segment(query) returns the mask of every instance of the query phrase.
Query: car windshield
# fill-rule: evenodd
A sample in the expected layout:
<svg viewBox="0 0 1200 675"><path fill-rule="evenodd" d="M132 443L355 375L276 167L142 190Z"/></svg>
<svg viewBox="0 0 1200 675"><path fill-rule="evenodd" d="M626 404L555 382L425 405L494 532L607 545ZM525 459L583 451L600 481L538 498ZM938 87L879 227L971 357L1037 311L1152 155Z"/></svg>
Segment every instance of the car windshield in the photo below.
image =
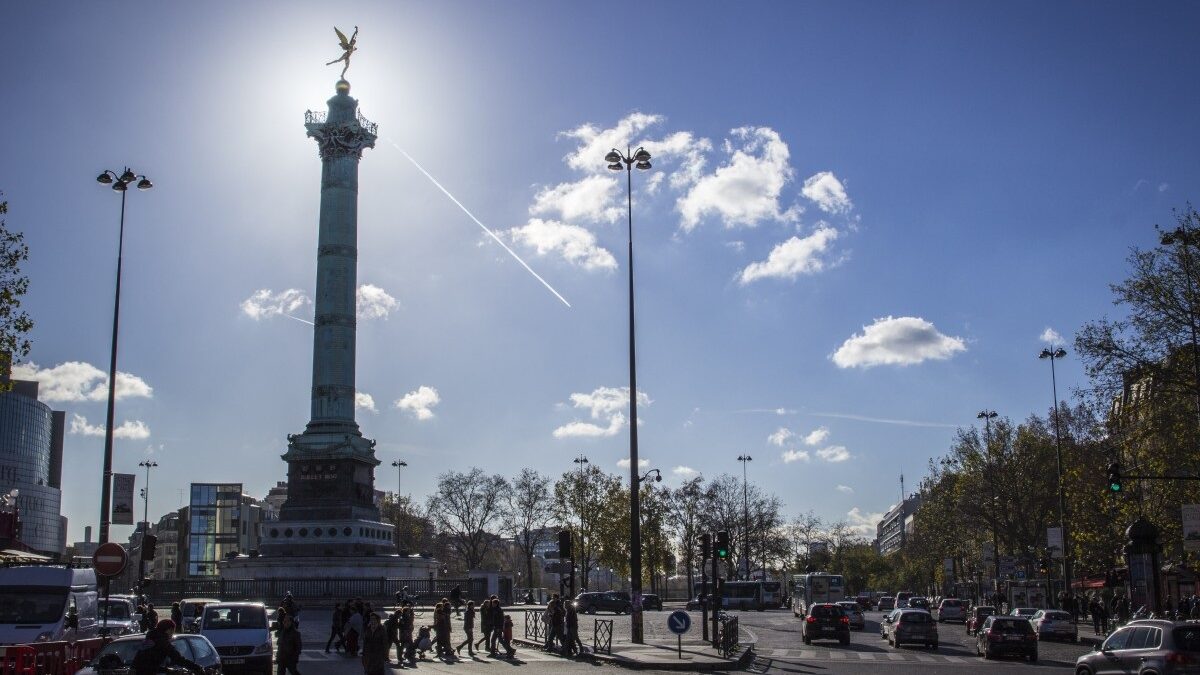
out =
<svg viewBox="0 0 1200 675"><path fill-rule="evenodd" d="M1022 620L997 620L992 623L991 630L998 633L1005 634L1025 634L1032 633L1032 627L1028 621Z"/></svg>
<svg viewBox="0 0 1200 675"><path fill-rule="evenodd" d="M1056 611L1048 611L1043 614L1043 620L1059 621L1068 620L1070 619L1070 615L1064 612Z"/></svg>
<svg viewBox="0 0 1200 675"><path fill-rule="evenodd" d="M837 605L845 610L848 610L856 612L859 611L859 607L856 603L850 602L842 602Z"/></svg>
<svg viewBox="0 0 1200 675"><path fill-rule="evenodd" d="M944 608L958 608L962 606L962 602L960 600L952 599L942 600L941 606Z"/></svg>
<svg viewBox="0 0 1200 675"><path fill-rule="evenodd" d="M0 624L46 624L55 623L62 619L67 598L67 589L63 587L43 586L0 586Z"/></svg>
<svg viewBox="0 0 1200 675"><path fill-rule="evenodd" d="M113 642L103 647L96 655L92 662L94 664L99 664L101 659L109 654L117 654L120 658L123 665L131 665L134 656L137 652L142 644L142 640L137 640L125 640Z"/></svg>
<svg viewBox="0 0 1200 675"><path fill-rule="evenodd" d="M1172 634L1177 650L1195 652L1200 652L1200 626L1187 626L1185 627L1176 627Z"/></svg>
<svg viewBox="0 0 1200 675"><path fill-rule="evenodd" d="M130 613L129 606L126 602L109 601L99 600L98 613L101 618L105 617L115 620L126 620L130 619Z"/></svg>
<svg viewBox="0 0 1200 675"><path fill-rule="evenodd" d="M255 606L242 606L238 607L207 607L204 616L204 630L239 629L261 629L267 627L267 616L264 608Z"/></svg>

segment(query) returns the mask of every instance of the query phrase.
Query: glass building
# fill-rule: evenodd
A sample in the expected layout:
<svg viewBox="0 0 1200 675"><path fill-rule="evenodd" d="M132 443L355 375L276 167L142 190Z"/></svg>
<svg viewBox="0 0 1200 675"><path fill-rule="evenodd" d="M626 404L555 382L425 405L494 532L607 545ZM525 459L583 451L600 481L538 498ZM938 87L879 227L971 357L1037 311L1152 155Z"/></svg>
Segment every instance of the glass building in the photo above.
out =
<svg viewBox="0 0 1200 675"><path fill-rule="evenodd" d="M224 559L228 554L239 550L239 538L241 534L242 484L192 483L189 508L188 547L188 562L187 575L193 577L218 576L217 562Z"/></svg>
<svg viewBox="0 0 1200 675"><path fill-rule="evenodd" d="M54 556L64 553L65 531L60 513L61 497L61 474L64 420L63 413L53 411L45 404L37 400L38 386L37 382L13 381L11 391L0 393L0 494L16 490L20 529L18 541L37 552ZM0 373L0 381L9 381L5 373Z"/></svg>

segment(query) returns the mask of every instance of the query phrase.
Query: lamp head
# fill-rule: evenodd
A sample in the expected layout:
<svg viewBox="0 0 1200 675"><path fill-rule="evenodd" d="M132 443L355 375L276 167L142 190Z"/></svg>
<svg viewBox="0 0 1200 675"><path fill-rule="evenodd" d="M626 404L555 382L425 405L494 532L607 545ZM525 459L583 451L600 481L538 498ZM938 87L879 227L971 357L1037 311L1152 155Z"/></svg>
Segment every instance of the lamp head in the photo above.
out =
<svg viewBox="0 0 1200 675"><path fill-rule="evenodd" d="M136 185L137 189L143 191L153 188L153 183L147 178L143 177Z"/></svg>
<svg viewBox="0 0 1200 675"><path fill-rule="evenodd" d="M127 168L121 176L120 181L128 183L133 181L136 179L136 175L132 171L132 170Z"/></svg>
<svg viewBox="0 0 1200 675"><path fill-rule="evenodd" d="M639 147L639 148L635 153L633 159L638 162L648 162L651 158L650 153L643 148Z"/></svg>
<svg viewBox="0 0 1200 675"><path fill-rule="evenodd" d="M1056 350L1054 354L1054 358L1062 358L1066 356L1066 350L1060 347Z"/></svg>
<svg viewBox="0 0 1200 675"><path fill-rule="evenodd" d="M124 181L118 180L112 184L112 190L122 192L127 191L128 184Z"/></svg>
<svg viewBox="0 0 1200 675"><path fill-rule="evenodd" d="M608 165L609 170L619 171L625 168L620 162L614 162Z"/></svg>
<svg viewBox="0 0 1200 675"><path fill-rule="evenodd" d="M646 170L650 169L652 165L649 161L640 161L635 164L637 169L642 170Z"/></svg>
<svg viewBox="0 0 1200 675"><path fill-rule="evenodd" d="M99 175L96 179L99 183L107 185L113 183L112 173L106 170Z"/></svg>
<svg viewBox="0 0 1200 675"><path fill-rule="evenodd" d="M605 161L611 164L618 163L622 160L622 156L615 148L605 155Z"/></svg>

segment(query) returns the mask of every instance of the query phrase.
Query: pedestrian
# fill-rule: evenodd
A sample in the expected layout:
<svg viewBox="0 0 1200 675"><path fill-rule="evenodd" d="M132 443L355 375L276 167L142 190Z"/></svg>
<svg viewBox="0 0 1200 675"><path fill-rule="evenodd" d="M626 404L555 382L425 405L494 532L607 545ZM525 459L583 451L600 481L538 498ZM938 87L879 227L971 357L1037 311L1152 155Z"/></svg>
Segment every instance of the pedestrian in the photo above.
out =
<svg viewBox="0 0 1200 675"><path fill-rule="evenodd" d="M182 656L172 643L171 638L176 630L173 622L169 620L161 620L145 636L131 662L131 669L135 675L157 675L162 667L165 660L184 667L198 675L203 675L204 669L199 665Z"/></svg>
<svg viewBox="0 0 1200 675"><path fill-rule="evenodd" d="M299 675L297 668L302 649L302 640L300 632L296 628L292 615L284 613L280 620L280 627L275 639L277 651L276 659L277 667L277 675L284 675L289 672L293 675Z"/></svg>
<svg viewBox="0 0 1200 675"><path fill-rule="evenodd" d="M299 607L295 601L292 594L289 590L285 595L281 604L281 608L284 612L292 617L297 626L298 624L298 619Z"/></svg>
<svg viewBox="0 0 1200 675"><path fill-rule="evenodd" d="M429 626L422 626L417 630L416 643L416 649L420 659L425 659L425 653L432 648L431 629Z"/></svg>
<svg viewBox="0 0 1200 675"><path fill-rule="evenodd" d="M511 617L504 616L502 629L500 633L500 642L505 648L508 659L512 659L516 652L515 648L512 647L513 629L513 623Z"/></svg>
<svg viewBox="0 0 1200 675"><path fill-rule="evenodd" d="M396 647L397 659L398 664L402 659L402 649L399 643L399 627L401 616L400 610L395 610L383 623L387 635L389 652L393 645Z"/></svg>
<svg viewBox="0 0 1200 675"><path fill-rule="evenodd" d="M387 658L389 645L386 630L382 625L378 614L372 613L368 615L367 624L363 634L361 660L365 675L385 675L387 664Z"/></svg>
<svg viewBox="0 0 1200 675"><path fill-rule="evenodd" d="M497 654L497 644L501 642L501 638L504 628L506 616L497 597L493 595L490 600L493 612L493 630L490 638L489 645L490 653Z"/></svg>
<svg viewBox="0 0 1200 675"><path fill-rule="evenodd" d="M460 656L463 647L467 646L469 656L474 657L473 641L474 629L474 624L476 613L475 606L473 601L468 601L466 607L463 618L463 628L466 638L463 642L456 647L456 654Z"/></svg>
<svg viewBox="0 0 1200 675"><path fill-rule="evenodd" d="M562 629L565 619L562 606L562 602L558 594L554 594L547 608L548 622L548 628L546 638L545 647L548 652L554 650L556 641L561 645L565 647L565 641L562 635Z"/></svg>
<svg viewBox="0 0 1200 675"><path fill-rule="evenodd" d="M184 631L181 608L179 602L173 602L171 608L171 619L177 628L182 632Z"/></svg>
<svg viewBox="0 0 1200 675"><path fill-rule="evenodd" d="M1190 618L1194 620L1200 620L1200 596L1198 596L1194 593L1191 599Z"/></svg>
<svg viewBox="0 0 1200 675"><path fill-rule="evenodd" d="M462 594L461 586L457 584L450 590L450 601L451 601L455 616L459 616L461 614Z"/></svg>
<svg viewBox="0 0 1200 675"><path fill-rule="evenodd" d="M357 612L352 612L343 628L346 654L350 656L357 656L359 652L360 640L364 631L364 624L362 615Z"/></svg>
<svg viewBox="0 0 1200 675"><path fill-rule="evenodd" d="M565 653L568 655L583 653L584 648L579 636L578 614L574 603L568 602L566 605L566 646Z"/></svg>
<svg viewBox="0 0 1200 675"><path fill-rule="evenodd" d="M153 628L156 627L159 622L159 617L154 608L153 604L147 603L145 611L143 615L143 620L146 626L145 630L148 631Z"/></svg>
<svg viewBox="0 0 1200 675"><path fill-rule="evenodd" d="M325 653L329 653L332 645L337 652L341 650L344 640L342 629L345 622L344 610L344 606L335 606L332 612L331 619L330 634L325 649Z"/></svg>
<svg viewBox="0 0 1200 675"><path fill-rule="evenodd" d="M441 656L448 659L453 657L453 646L451 640L451 620L452 608L449 600L445 600L441 604L440 616L437 617L438 623L437 637L438 639L438 651Z"/></svg>
<svg viewBox="0 0 1200 675"><path fill-rule="evenodd" d="M475 643L474 648L479 649L480 645L488 642L493 629L493 615L490 598L484 600L480 608L481 638ZM489 645L488 652L492 651Z"/></svg>

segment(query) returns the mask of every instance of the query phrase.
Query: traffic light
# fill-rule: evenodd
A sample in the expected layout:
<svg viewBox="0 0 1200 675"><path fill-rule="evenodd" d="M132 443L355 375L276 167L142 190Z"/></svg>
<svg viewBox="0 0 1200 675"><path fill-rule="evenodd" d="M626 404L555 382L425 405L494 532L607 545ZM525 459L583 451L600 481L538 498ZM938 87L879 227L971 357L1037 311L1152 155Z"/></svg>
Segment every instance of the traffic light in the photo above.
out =
<svg viewBox="0 0 1200 675"><path fill-rule="evenodd" d="M702 553L701 555L702 559L711 556L713 551L712 547L711 534L707 533L703 533L700 537L700 545Z"/></svg>
<svg viewBox="0 0 1200 675"><path fill-rule="evenodd" d="M1048 574L1050 566L1050 558L1041 558L1039 561L1039 569L1040 573L1044 575Z"/></svg>
<svg viewBox="0 0 1200 675"><path fill-rule="evenodd" d="M1113 462L1108 466L1107 473L1108 487L1111 492L1118 493L1122 491L1123 485L1119 463Z"/></svg>
<svg viewBox="0 0 1200 675"><path fill-rule="evenodd" d="M560 531L558 539L559 557L561 559L568 559L572 557L572 534L570 530L563 530L565 531Z"/></svg>
<svg viewBox="0 0 1200 675"><path fill-rule="evenodd" d="M724 560L724 559L728 559L730 551L730 541L728 531L718 531L716 534L716 540L714 553L716 558Z"/></svg>
<svg viewBox="0 0 1200 675"><path fill-rule="evenodd" d="M157 540L157 536L152 534L144 534L142 541L142 555L141 557L143 561L151 561L154 559L155 555Z"/></svg>

